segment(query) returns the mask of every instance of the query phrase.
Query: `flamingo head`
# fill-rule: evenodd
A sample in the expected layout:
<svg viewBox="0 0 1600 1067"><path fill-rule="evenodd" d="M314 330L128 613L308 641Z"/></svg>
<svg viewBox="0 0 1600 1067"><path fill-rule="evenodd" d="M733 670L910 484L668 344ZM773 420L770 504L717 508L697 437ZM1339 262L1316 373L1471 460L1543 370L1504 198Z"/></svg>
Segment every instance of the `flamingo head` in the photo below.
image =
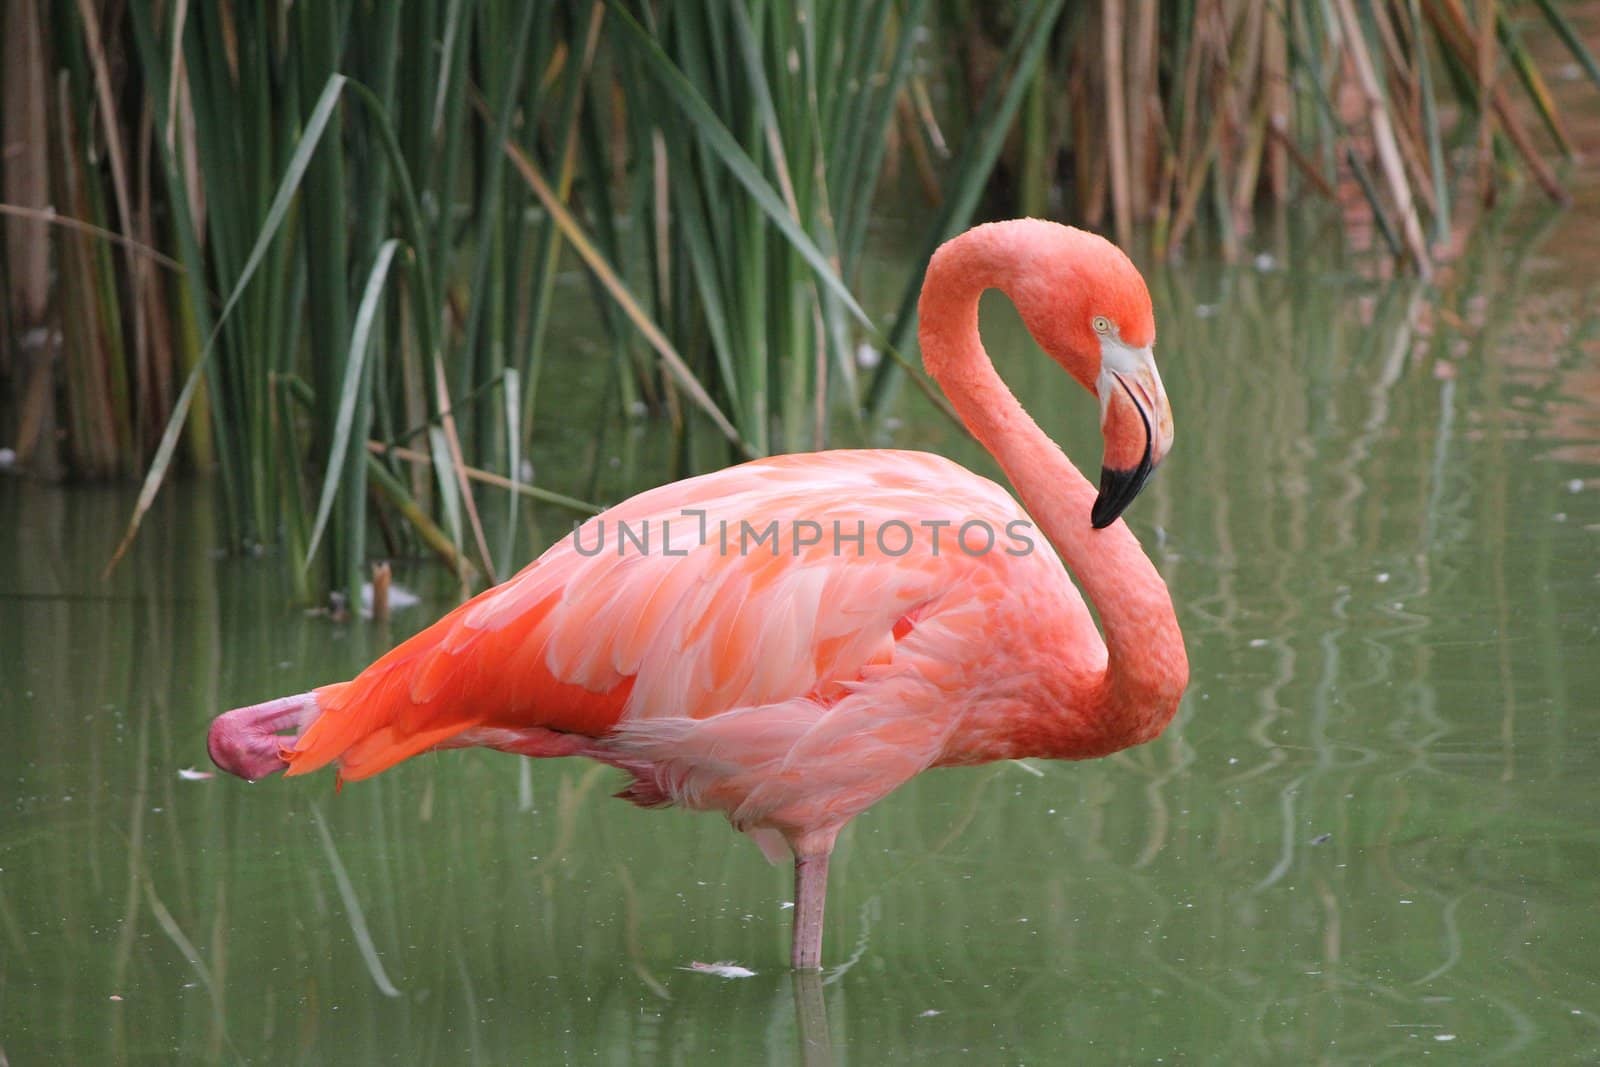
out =
<svg viewBox="0 0 1600 1067"><path fill-rule="evenodd" d="M1120 249L1099 235L1060 226L1061 233L1050 248L1017 307L1040 346L1099 400L1104 450L1099 494L1091 513L1092 526L1102 530L1122 514L1171 447L1174 432L1170 407L1153 355L1155 332L1151 298L1140 272Z"/></svg>

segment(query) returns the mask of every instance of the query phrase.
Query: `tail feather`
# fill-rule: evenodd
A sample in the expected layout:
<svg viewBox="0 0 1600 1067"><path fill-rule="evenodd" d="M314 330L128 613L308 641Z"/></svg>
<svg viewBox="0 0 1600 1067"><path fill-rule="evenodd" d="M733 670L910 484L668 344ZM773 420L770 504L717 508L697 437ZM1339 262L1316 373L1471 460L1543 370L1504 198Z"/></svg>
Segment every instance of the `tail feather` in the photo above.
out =
<svg viewBox="0 0 1600 1067"><path fill-rule="evenodd" d="M477 725L477 720L447 700L418 705L410 699L407 671L373 668L350 682L330 684L314 691L321 712L294 743L281 753L290 777L310 773L337 761L341 781L354 781L371 777L406 759L439 746Z"/></svg>
<svg viewBox="0 0 1600 1067"><path fill-rule="evenodd" d="M453 722L414 733L401 731L391 727L384 727L369 734L348 748L338 757L340 778L345 781L355 781L373 776L409 758L441 745L473 725L469 722ZM299 752L291 752L286 754L291 762L290 775L303 773Z"/></svg>
<svg viewBox="0 0 1600 1067"><path fill-rule="evenodd" d="M365 776L351 774L348 767L349 752L378 733L392 733L394 713L386 693L371 691L382 687L372 685L370 680L363 688L368 691L359 694L350 692L362 679L327 685L313 691L322 712L282 754L289 776L308 774L338 760L341 780ZM387 681L387 677L379 676L378 681Z"/></svg>
<svg viewBox="0 0 1600 1067"><path fill-rule="evenodd" d="M284 700L304 712L290 724L298 735L259 726L256 720L283 701L227 713L214 726L213 756L224 768L251 778L282 770L295 777L336 763L342 780L362 780L429 749L469 743L486 729L495 735L538 733L537 749L551 748L546 732L600 735L617 721L631 689L631 677L602 692L556 678L545 664L543 624L554 595L542 595L529 605L523 583L515 580L481 594L385 654L354 678ZM515 609L502 619L485 611L502 597Z"/></svg>

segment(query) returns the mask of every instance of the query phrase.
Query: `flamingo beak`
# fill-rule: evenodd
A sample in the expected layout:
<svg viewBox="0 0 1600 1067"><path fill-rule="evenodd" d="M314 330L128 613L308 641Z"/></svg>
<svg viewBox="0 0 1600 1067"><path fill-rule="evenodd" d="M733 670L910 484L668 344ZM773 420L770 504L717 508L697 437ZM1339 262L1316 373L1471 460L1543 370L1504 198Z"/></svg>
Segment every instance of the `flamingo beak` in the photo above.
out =
<svg viewBox="0 0 1600 1067"><path fill-rule="evenodd" d="M1117 345L1117 351L1106 351L1097 385L1102 407L1101 423L1105 446L1099 494L1090 514L1094 529L1103 529L1116 520L1131 503L1170 448L1173 436L1173 421L1165 392L1149 348L1132 349Z"/></svg>

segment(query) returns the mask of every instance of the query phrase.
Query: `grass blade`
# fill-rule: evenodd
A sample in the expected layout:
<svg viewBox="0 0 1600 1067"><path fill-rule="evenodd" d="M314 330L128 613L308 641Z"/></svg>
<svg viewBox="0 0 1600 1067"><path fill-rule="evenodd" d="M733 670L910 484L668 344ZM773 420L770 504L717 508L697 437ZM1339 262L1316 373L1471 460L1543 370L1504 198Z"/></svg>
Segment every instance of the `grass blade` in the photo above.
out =
<svg viewBox="0 0 1600 1067"><path fill-rule="evenodd" d="M441 505L450 537L458 552L463 541L461 507L456 481L449 476L454 467L448 443L441 427L431 424L427 428L430 458L435 477L435 483L439 488Z"/></svg>
<svg viewBox="0 0 1600 1067"><path fill-rule="evenodd" d="M492 472L469 466L462 469L468 479L490 486L515 491L519 496L565 509L576 514L587 515L598 515L603 509L599 506L577 498L504 477ZM432 466L435 460L426 453L404 447L374 440L367 442L367 449L375 455L390 456L416 465Z"/></svg>
<svg viewBox="0 0 1600 1067"><path fill-rule="evenodd" d="M357 399L365 377L365 365L377 312L391 265L399 243L397 239L388 239L380 248L377 260L369 276L357 313L347 354L344 376L318 509L301 570L308 568L315 554L342 480L345 456L351 439Z"/></svg>
<svg viewBox="0 0 1600 1067"><path fill-rule="evenodd" d="M510 573L514 566L516 537L519 524L517 520L517 498L521 487L521 404L520 375L516 369L507 367L503 375L503 407L506 433L509 492L507 530L502 558L506 572Z"/></svg>
<svg viewBox="0 0 1600 1067"><path fill-rule="evenodd" d="M368 442L368 475L373 485L412 526L425 544L436 552L454 574L465 584L476 568L446 533L421 508L402 484L381 461L380 457L390 450L380 442ZM404 454L401 458L412 458L421 463L429 463L427 457L421 453L397 449L396 454Z"/></svg>
<svg viewBox="0 0 1600 1067"><path fill-rule="evenodd" d="M929 227L918 262L925 265L938 245L967 223L972 216L1010 130L1012 121L1028 90L1062 10L1064 0L1035 0L1017 20L1017 27L1000 70L1009 70L1009 80L1002 91L998 74L978 112L973 127L977 137L961 155L963 161L938 217ZM923 276L920 270L911 274L888 336L887 352L894 361L881 364L869 389L869 407L876 412L886 400L895 366L907 370L927 395L954 417L942 397L899 351L909 339Z"/></svg>
<svg viewBox="0 0 1600 1067"><path fill-rule="evenodd" d="M52 208L32 208L0 202L0 215L8 215L76 231L122 247L136 254L147 258L178 275L186 272L182 264L152 247L127 236L111 231L74 217L59 214Z"/></svg>
<svg viewBox="0 0 1600 1067"><path fill-rule="evenodd" d="M447 469L455 475L454 486L459 489L461 501L472 530L481 561L490 585L498 583L479 514L464 469L466 465L453 412L448 394L443 361L434 360L436 401L439 409L439 435L448 450L449 464ZM440 468L440 483L449 482L444 472L446 468ZM434 448L437 455L438 448L436 439Z"/></svg>
<svg viewBox="0 0 1600 1067"><path fill-rule="evenodd" d="M328 80L306 124L298 146L290 160L256 241L198 359L175 404L142 486L127 528L102 573L102 578L107 578L132 544L143 518L163 484L195 392L226 322L250 283L284 221L315 151L334 113L347 78L335 73Z"/></svg>
<svg viewBox="0 0 1600 1067"><path fill-rule="evenodd" d="M634 297L626 284L600 253L550 187L532 161L514 144L508 140L503 147L516 168L533 190L573 247L639 331L656 350L667 367L694 401L712 420L725 437L748 456L754 457L755 453L712 399L676 350Z"/></svg>
<svg viewBox="0 0 1600 1067"><path fill-rule="evenodd" d="M624 26L636 45L636 49L673 101L692 123L702 138L816 273L819 280L836 294L850 312L868 331L876 333L876 327L860 306L833 266L817 247L763 176L755 164L700 94L671 61L651 36L629 15L619 8L616 12L618 24Z"/></svg>
<svg viewBox="0 0 1600 1067"><path fill-rule="evenodd" d="M1537 5L1544 14L1559 37L1575 58L1595 86L1600 88L1600 64L1569 22L1551 0L1536 0Z"/></svg>

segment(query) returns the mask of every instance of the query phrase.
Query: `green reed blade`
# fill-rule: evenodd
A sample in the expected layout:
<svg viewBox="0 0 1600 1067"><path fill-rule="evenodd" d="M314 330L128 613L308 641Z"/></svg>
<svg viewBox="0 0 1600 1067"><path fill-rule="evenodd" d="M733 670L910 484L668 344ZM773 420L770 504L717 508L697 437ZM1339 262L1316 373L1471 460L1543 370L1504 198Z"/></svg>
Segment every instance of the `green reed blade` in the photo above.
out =
<svg viewBox="0 0 1600 1067"><path fill-rule="evenodd" d="M876 328L831 265L787 209L778 195L721 120L656 43L631 16L619 8L616 12L618 25L623 26L635 45L635 50L655 75L658 82L728 169L746 189L765 214L812 267L819 279L834 292L862 325L870 331Z"/></svg>
<svg viewBox="0 0 1600 1067"><path fill-rule="evenodd" d="M1600 66L1592 52L1552 0L1535 0L1537 5L1562 41L1594 84L1600 88Z"/></svg>
<svg viewBox="0 0 1600 1067"><path fill-rule="evenodd" d="M519 495L522 489L521 414L520 375L516 369L507 367L503 376L503 415L506 433L508 481L508 517L501 557L501 573L511 573L515 568L515 555L517 534L520 524L517 520L518 514Z"/></svg>
<svg viewBox="0 0 1600 1067"><path fill-rule="evenodd" d="M1533 59L1523 45L1511 22L1501 10L1496 17L1497 34L1502 47L1511 60L1512 66L1545 126L1564 155L1570 159L1576 154L1550 90Z"/></svg>
<svg viewBox="0 0 1600 1067"><path fill-rule="evenodd" d="M658 352L664 363L694 400L731 442L748 453L750 447L705 390L671 343L650 318L617 272L591 242L577 222L556 197L532 161L513 144L507 141L504 146L514 165L533 189L546 209L557 222L565 237L634 325Z"/></svg>
<svg viewBox="0 0 1600 1067"><path fill-rule="evenodd" d="M196 388L215 348L221 330L244 293L277 233L301 184L312 157L334 113L347 79L337 73L330 76L310 116L267 214L265 222L197 362L176 402L142 486L126 531L108 562L103 574L108 576L128 549L164 480Z"/></svg>
<svg viewBox="0 0 1600 1067"><path fill-rule="evenodd" d="M364 387L367 357L378 310L393 259L399 245L398 240L390 238L381 245L376 262L368 278L357 312L347 352L337 411L332 427L332 436L318 508L304 559L300 562L302 569L308 568L314 556L336 495L344 482L345 459L351 440L358 396Z"/></svg>
<svg viewBox="0 0 1600 1067"><path fill-rule="evenodd" d="M1413 38L1420 51L1415 63L1418 73L1424 125L1426 133L1430 169L1436 207L1434 223L1435 240L1443 242L1450 234L1451 204L1447 168L1431 63L1425 43L1419 0L1409 0L1408 11Z"/></svg>
<svg viewBox="0 0 1600 1067"><path fill-rule="evenodd" d="M997 74L975 116L972 138L962 151L955 178L939 214L927 230L918 263L926 263L938 245L967 223L976 207L1022 101L1045 54L1045 47L1063 7L1063 0L1034 0L1020 18L999 69L1010 73L1003 79ZM895 368L910 371L915 382L933 397L931 388L900 351L909 340L923 275L919 270L911 274L888 335L887 359L880 365L869 388L869 408L876 413L887 399Z"/></svg>

